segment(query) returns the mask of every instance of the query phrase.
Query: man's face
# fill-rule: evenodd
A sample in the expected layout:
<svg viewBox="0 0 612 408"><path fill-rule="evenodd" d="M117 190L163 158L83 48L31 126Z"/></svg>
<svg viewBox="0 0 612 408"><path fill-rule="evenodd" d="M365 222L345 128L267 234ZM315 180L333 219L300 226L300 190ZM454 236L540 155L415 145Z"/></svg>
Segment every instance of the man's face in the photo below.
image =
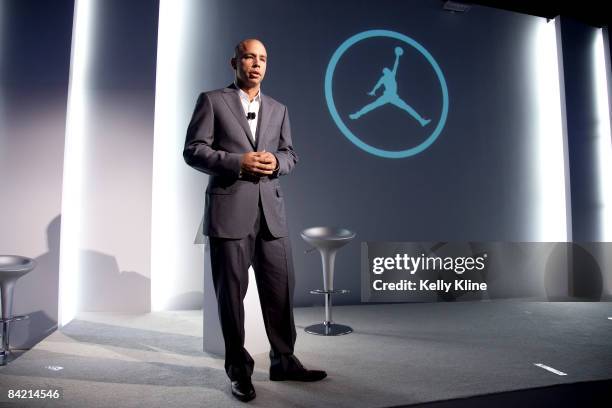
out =
<svg viewBox="0 0 612 408"><path fill-rule="evenodd" d="M239 47L238 55L231 60L232 67L235 69L238 84L244 86L251 88L259 86L265 75L266 69L267 55L266 50L263 44L256 40L250 40L243 43L242 47Z"/></svg>

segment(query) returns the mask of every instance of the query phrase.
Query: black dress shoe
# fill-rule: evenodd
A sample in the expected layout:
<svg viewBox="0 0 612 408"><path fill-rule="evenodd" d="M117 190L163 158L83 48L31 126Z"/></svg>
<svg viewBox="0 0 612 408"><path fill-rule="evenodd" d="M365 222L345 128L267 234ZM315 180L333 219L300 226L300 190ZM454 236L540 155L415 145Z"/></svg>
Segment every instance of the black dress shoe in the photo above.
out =
<svg viewBox="0 0 612 408"><path fill-rule="evenodd" d="M233 381L231 383L231 389L232 395L242 402L247 402L255 398L256 396L255 390L252 383L250 377L249 379Z"/></svg>
<svg viewBox="0 0 612 408"><path fill-rule="evenodd" d="M325 371L319 370L310 370L304 368L296 370L289 372L270 372L270 381L284 381L286 380L293 381L312 382L317 381L324 379L327 375Z"/></svg>

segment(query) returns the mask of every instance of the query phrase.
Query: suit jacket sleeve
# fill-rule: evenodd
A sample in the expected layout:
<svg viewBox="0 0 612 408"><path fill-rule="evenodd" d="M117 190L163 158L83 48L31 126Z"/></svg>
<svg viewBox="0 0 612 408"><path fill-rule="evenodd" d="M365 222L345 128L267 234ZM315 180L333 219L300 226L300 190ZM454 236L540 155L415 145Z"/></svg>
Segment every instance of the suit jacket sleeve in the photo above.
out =
<svg viewBox="0 0 612 408"><path fill-rule="evenodd" d="M213 106L207 94L201 93L195 107L194 113L188 128L183 155L184 159L188 165L198 170L211 175L238 177L241 169L242 154L238 153L232 153L221 150L217 150L213 148L214 136L215 131L214 126L215 122Z"/></svg>
<svg viewBox="0 0 612 408"><path fill-rule="evenodd" d="M298 161L298 157L293 149L292 142L288 110L285 106L281 128L278 149L274 154L278 163L278 169L273 173L272 177L276 177L290 173Z"/></svg>

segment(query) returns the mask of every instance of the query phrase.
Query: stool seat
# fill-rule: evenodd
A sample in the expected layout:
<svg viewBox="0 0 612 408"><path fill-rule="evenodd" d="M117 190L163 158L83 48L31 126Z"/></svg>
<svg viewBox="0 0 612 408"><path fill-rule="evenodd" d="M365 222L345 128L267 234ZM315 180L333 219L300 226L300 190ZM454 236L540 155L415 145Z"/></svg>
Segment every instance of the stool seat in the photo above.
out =
<svg viewBox="0 0 612 408"><path fill-rule="evenodd" d="M0 255L0 284L11 280L15 280L33 270L37 263L32 259L20 256L12 255Z"/></svg>
<svg viewBox="0 0 612 408"><path fill-rule="evenodd" d="M333 336L351 333L353 329L348 326L337 324L332 321L332 294L341 294L348 293L348 290L340 289L334 289L333 285L334 279L335 253L342 247L349 243L357 234L345 228L329 227L313 227L303 230L301 233L302 238L308 243L319 250L322 259L323 279L324 289L311 291L312 294L321 294L325 295L325 319L322 324L317 324L306 327L305 330L307 333L327 336Z"/></svg>
<svg viewBox="0 0 612 408"><path fill-rule="evenodd" d="M301 235L304 240L318 249L324 249L329 250L338 249L347 244L355 237L355 233L343 228L327 227L313 227L302 231Z"/></svg>
<svg viewBox="0 0 612 408"><path fill-rule="evenodd" d="M13 316L12 312L13 300L13 290L17 280L34 269L36 265L36 261L26 257L14 255L0 255L0 293L2 308L2 314L0 320L2 324L2 347L0 350L0 365L4 365L8 362L9 350L9 324L15 321L27 319L27 316Z"/></svg>

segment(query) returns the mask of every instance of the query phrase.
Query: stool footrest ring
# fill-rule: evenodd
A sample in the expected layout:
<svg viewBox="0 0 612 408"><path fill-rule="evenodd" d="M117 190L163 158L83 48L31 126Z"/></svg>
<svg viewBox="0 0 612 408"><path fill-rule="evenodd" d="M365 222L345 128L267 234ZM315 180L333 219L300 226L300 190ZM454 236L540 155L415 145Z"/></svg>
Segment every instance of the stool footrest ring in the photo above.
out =
<svg viewBox="0 0 612 408"><path fill-rule="evenodd" d="M4 319L0 318L0 323L16 321L24 320L29 319L29 315L21 315L19 316L14 316L10 318L6 319Z"/></svg>
<svg viewBox="0 0 612 408"><path fill-rule="evenodd" d="M311 290L310 293L313 294L345 294L350 292L349 290L343 289L327 290L317 289L315 290Z"/></svg>

